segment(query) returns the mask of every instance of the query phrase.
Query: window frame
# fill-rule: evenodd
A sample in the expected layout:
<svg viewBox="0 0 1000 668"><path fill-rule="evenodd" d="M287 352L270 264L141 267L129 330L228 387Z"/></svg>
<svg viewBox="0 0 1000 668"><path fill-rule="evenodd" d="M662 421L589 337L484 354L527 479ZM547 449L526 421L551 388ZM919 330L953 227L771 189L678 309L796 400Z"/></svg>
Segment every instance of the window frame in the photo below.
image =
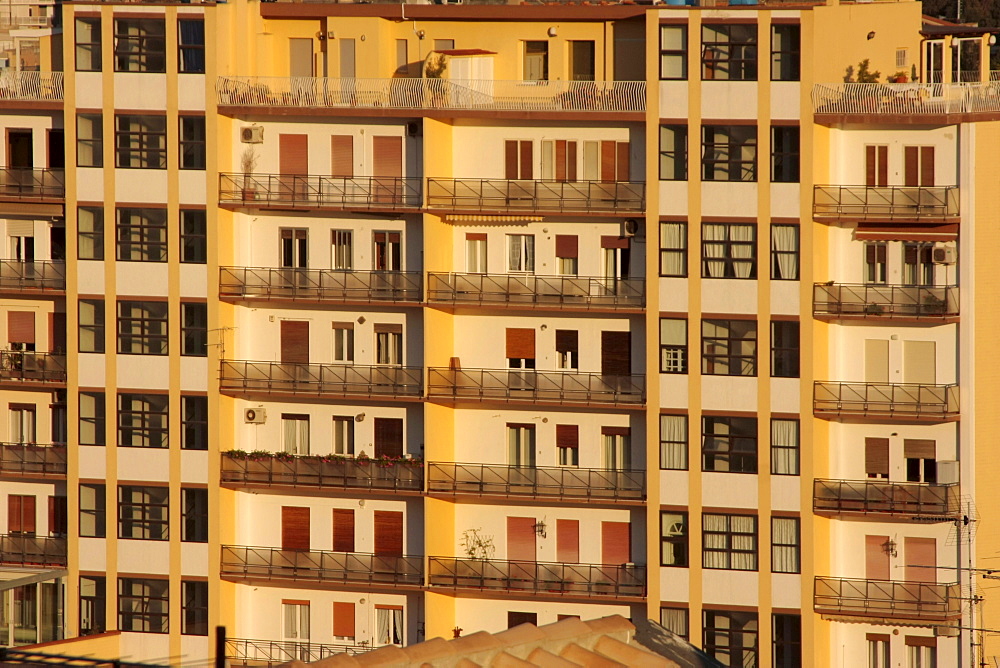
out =
<svg viewBox="0 0 1000 668"><path fill-rule="evenodd" d="M703 375L754 377L758 376L758 324L756 320L733 319L723 320L707 318L702 320L701 335L701 356L702 366L701 371ZM724 331L727 335L722 337L708 328L714 328ZM724 352L716 352L716 347L720 348ZM716 371L720 367L724 371Z"/></svg>
<svg viewBox="0 0 1000 668"><path fill-rule="evenodd" d="M182 17L177 20L178 58L177 66L179 74L204 74L206 70L206 58L204 18ZM201 24L200 43L185 43L185 32L182 24ZM186 56L190 53L197 62L197 54L200 54L200 66L196 64L193 69L188 69Z"/></svg>
<svg viewBox="0 0 1000 668"><path fill-rule="evenodd" d="M134 578L118 577L118 627L122 632L153 633L164 634L169 633L169 580L154 578ZM136 587L140 588L136 594Z"/></svg>
<svg viewBox="0 0 1000 668"><path fill-rule="evenodd" d="M208 316L207 303L203 302L181 302L181 356L194 357L207 357L208 339L208 325L207 320Z"/></svg>
<svg viewBox="0 0 1000 668"><path fill-rule="evenodd" d="M118 539L125 540L168 541L169 537L170 518L169 513L169 487L158 486L118 485Z"/></svg>
<svg viewBox="0 0 1000 668"><path fill-rule="evenodd" d="M778 573L797 574L801 573L801 521L800 517L776 516L771 516L771 573ZM795 536L793 543L778 542L778 535L777 525L783 522L793 523ZM778 563L784 563L785 559L779 557L785 553L794 564L790 570L781 569Z"/></svg>
<svg viewBox="0 0 1000 668"><path fill-rule="evenodd" d="M96 575L80 575L79 582L79 636L87 636L100 634L106 632L107 581L106 576ZM94 594L84 594L85 588L89 589L91 585L85 585L84 580L91 581L94 590ZM85 626L84 620L88 618L93 622L90 626Z"/></svg>
<svg viewBox="0 0 1000 668"><path fill-rule="evenodd" d="M799 183L801 178L801 128L797 125L771 125L770 168L771 182L776 183Z"/></svg>
<svg viewBox="0 0 1000 668"><path fill-rule="evenodd" d="M161 448L169 448L169 398L167 394L144 393L118 393L117 428L118 447ZM133 407L125 408L126 402L131 403ZM131 436L131 443L127 442L127 434ZM136 404L141 408L135 409Z"/></svg>
<svg viewBox="0 0 1000 668"><path fill-rule="evenodd" d="M162 263L168 261L168 218L166 209L158 208L118 207L115 212L116 238L116 260L127 262L157 262Z"/></svg>
<svg viewBox="0 0 1000 668"><path fill-rule="evenodd" d="M701 265L702 278L730 280L756 280L758 276L758 230L756 225L744 223L706 223L702 222ZM707 233L710 228L724 230L724 237L720 239L710 239ZM738 229L743 231L750 230L750 239L734 239L733 234ZM737 249L749 249L749 256L743 257L736 253ZM712 263L721 263L721 273L713 276L713 271L717 271L720 267L713 267ZM741 276L739 271L748 269L746 276Z"/></svg>
<svg viewBox="0 0 1000 668"><path fill-rule="evenodd" d="M659 343L660 355L660 374L687 374L689 369L688 318L670 318L662 317L659 319L660 325L660 339ZM665 335L664 326L664 321L682 324L683 333L680 342L664 342Z"/></svg>
<svg viewBox="0 0 1000 668"><path fill-rule="evenodd" d="M757 82L759 75L759 54L757 34L758 27L756 23L751 24L737 23L702 23L701 40L701 81L728 81ZM718 76L721 64L726 76ZM734 33L739 37L734 40Z"/></svg>
<svg viewBox="0 0 1000 668"><path fill-rule="evenodd" d="M181 542L207 543L209 538L209 507L208 490L205 488L181 487Z"/></svg>
<svg viewBox="0 0 1000 668"><path fill-rule="evenodd" d="M758 421L756 417L702 415L701 463L703 472L733 473L740 474L758 474ZM726 463L725 469L715 467L717 461ZM727 431L718 431L719 426L725 426Z"/></svg>
<svg viewBox="0 0 1000 668"><path fill-rule="evenodd" d="M107 441L106 396L104 392L91 392L81 391L78 396L79 402L79 424L93 424L94 442L86 442L82 436L86 432L82 426L78 426L79 445L105 446ZM85 397L93 399L95 416L85 412L83 401Z"/></svg>
<svg viewBox="0 0 1000 668"><path fill-rule="evenodd" d="M799 419L777 418L771 417L771 466L770 471L771 475L796 476L801 475L801 424ZM791 445L776 443L777 432L775 428L777 423L794 423L795 443ZM788 462L790 471L779 470L786 467L780 464L781 460L786 458Z"/></svg>
<svg viewBox="0 0 1000 668"><path fill-rule="evenodd" d="M660 470L689 470L688 454L689 446L689 415L664 414L660 414ZM682 427L683 441L664 440L664 418L668 419L672 418L682 420ZM681 463L677 466L669 466L667 453L670 446L674 446L678 448L680 456L678 458Z"/></svg>
<svg viewBox="0 0 1000 668"><path fill-rule="evenodd" d="M105 538L107 533L107 510L106 485L100 484L81 483L78 488L79 510L78 534L82 537ZM94 529L93 533L85 533L84 528L85 524L83 517L93 517ZM94 498L94 507L85 506L84 490L92 491Z"/></svg>
<svg viewBox="0 0 1000 668"><path fill-rule="evenodd" d="M78 352L83 353L94 353L103 354L106 350L106 315L105 311L106 305L105 300L82 299L78 300ZM93 339L93 345L85 345L85 332ZM86 313L85 308L93 310Z"/></svg>
<svg viewBox="0 0 1000 668"><path fill-rule="evenodd" d="M103 113L78 113L76 117L76 162L78 168L100 168L104 167L103 152L104 148ZM91 160L84 160L81 156L81 147L90 147ZM89 132L95 128L97 132Z"/></svg>
<svg viewBox="0 0 1000 668"><path fill-rule="evenodd" d="M770 280L791 281L801 280L801 226L797 224L783 224L772 223L770 227L771 237L770 245L771 265ZM775 234L776 229L785 228L794 229L794 250L779 249L776 244L777 238ZM783 276L781 259L790 256L793 260L793 276L787 277Z"/></svg>
<svg viewBox="0 0 1000 668"><path fill-rule="evenodd" d="M164 17L134 18L115 17L113 25L113 47L114 71L124 73L166 73L166 22ZM158 31L153 27L159 27Z"/></svg>
<svg viewBox="0 0 1000 668"><path fill-rule="evenodd" d="M711 125L707 124L702 126L701 141L701 160L702 180L708 182L738 182L749 183L758 181L758 129L756 125ZM748 159L742 156L743 149L750 149L752 154Z"/></svg>
<svg viewBox="0 0 1000 668"><path fill-rule="evenodd" d="M802 641L801 614L772 613L772 655L774 668L795 668L802 665Z"/></svg>
<svg viewBox="0 0 1000 668"><path fill-rule="evenodd" d="M74 66L76 72L100 72L103 68L103 42L101 17L75 17L74 30ZM92 39L96 35L96 41L85 42L80 40L81 31L80 24L87 24L91 25L90 35ZM81 68L80 63L81 50L89 55L91 66L87 68Z"/></svg>
<svg viewBox="0 0 1000 668"><path fill-rule="evenodd" d="M116 304L116 323L117 353L121 355L148 355L165 356L169 354L169 307L166 301L147 301L119 300Z"/></svg>
<svg viewBox="0 0 1000 668"><path fill-rule="evenodd" d="M674 568L688 568L690 564L690 529L689 515L688 511L660 510L660 534L661 538L660 553L660 566ZM679 523L681 527L681 533L677 535L665 535L664 526L665 521L668 517L680 519L671 520L671 525ZM668 563L666 556L668 549L672 552L676 563Z"/></svg>
<svg viewBox="0 0 1000 668"><path fill-rule="evenodd" d="M659 28L659 51L660 55L659 68L659 79L665 81L686 81L689 75L688 62L689 29L687 23L660 23ZM664 48L664 33L669 30L677 30L681 36L679 48ZM680 63L680 76L664 76L664 63L666 58L677 59Z"/></svg>
<svg viewBox="0 0 1000 668"><path fill-rule="evenodd" d="M204 395L181 395L181 450L199 450L203 451L208 449L208 397Z"/></svg>
<svg viewBox="0 0 1000 668"><path fill-rule="evenodd" d="M689 138L689 130L688 125L660 124L659 143L659 181L687 181L689 177L688 172ZM665 148L665 141L669 137L671 146Z"/></svg>
<svg viewBox="0 0 1000 668"><path fill-rule="evenodd" d="M672 606L666 606L660 605L660 624L670 632L684 640L689 642L690 630L690 611L688 608ZM665 617L664 612L667 611L678 613L678 620L683 628L683 632L678 632Z"/></svg>
<svg viewBox="0 0 1000 668"><path fill-rule="evenodd" d="M706 654L718 660L725 665L736 666L758 666L759 618L757 611L734 611L714 609L703 609L703 648ZM716 617L728 619L727 625L723 627L717 623ZM734 643L736 633L740 635L740 645ZM725 645L718 642L723 638L730 640ZM733 656L737 651L741 656ZM752 625L751 631L746 629Z"/></svg>
<svg viewBox="0 0 1000 668"><path fill-rule="evenodd" d="M181 634L195 636L209 636L209 607L208 582L203 580L182 580L181 585L182 602L181 609Z"/></svg>
<svg viewBox="0 0 1000 668"><path fill-rule="evenodd" d="M79 206L77 210L77 251L79 260L90 260L103 261L105 257L104 247L105 237L105 224L104 207ZM89 239L93 251L84 252L83 239ZM82 212L86 212L90 217L90 224L84 229Z"/></svg>
<svg viewBox="0 0 1000 668"><path fill-rule="evenodd" d="M660 233L660 263L659 276L666 277L686 278L688 275L688 223L681 221L660 221L659 229ZM680 245L675 247L665 245L666 241L665 226L675 226L679 226L680 234ZM678 256L681 269L680 273L665 273L665 258L672 255Z"/></svg>
<svg viewBox="0 0 1000 668"><path fill-rule="evenodd" d="M801 24L781 23L772 23L770 38L770 81L775 82L796 82L801 80ZM786 29L790 34L790 44L787 49L784 45L776 46L778 33ZM781 74L787 69L789 71L788 75ZM792 58L791 63L785 61ZM780 72L777 76L776 71Z"/></svg>
<svg viewBox="0 0 1000 668"><path fill-rule="evenodd" d="M206 170L207 153L206 120L204 115L188 115L178 116L178 168L182 170L197 170L202 171Z"/></svg>
<svg viewBox="0 0 1000 668"><path fill-rule="evenodd" d="M114 120L115 144L115 167L119 169L146 169L163 170L167 169L167 133L166 116L162 114L115 114Z"/></svg>
<svg viewBox="0 0 1000 668"><path fill-rule="evenodd" d="M180 255L180 263L185 264L207 264L207 211L203 209L181 209L179 213Z"/></svg>
<svg viewBox="0 0 1000 668"><path fill-rule="evenodd" d="M770 324L770 375L774 378L799 378L801 370L801 327L799 321L781 320L772 320Z"/></svg>
<svg viewBox="0 0 1000 668"><path fill-rule="evenodd" d="M759 568L759 519L756 514L738 513L702 513L702 567L706 570L735 570L747 572L757 572ZM747 532L734 530L732 520L736 517L753 519L753 531ZM725 518L725 530L708 529L706 519L711 516ZM737 555L748 555L752 568L739 568L734 565L733 558ZM724 566L709 565L708 557L712 554L717 555L724 555ZM710 536L720 537L725 544L722 548L710 547ZM753 546L749 549L736 547L737 539L748 541Z"/></svg>

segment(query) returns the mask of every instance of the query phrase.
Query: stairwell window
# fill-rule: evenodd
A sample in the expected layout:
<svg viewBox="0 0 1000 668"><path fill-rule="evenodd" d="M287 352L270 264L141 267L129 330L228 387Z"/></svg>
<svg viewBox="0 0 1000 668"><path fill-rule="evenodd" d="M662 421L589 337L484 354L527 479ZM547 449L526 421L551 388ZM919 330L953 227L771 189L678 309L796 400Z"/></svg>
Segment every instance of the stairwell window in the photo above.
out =
<svg viewBox="0 0 1000 668"><path fill-rule="evenodd" d="M166 169L167 164L166 135L166 117L159 115L115 115L115 141L116 167L121 168L150 169Z"/></svg>
<svg viewBox="0 0 1000 668"><path fill-rule="evenodd" d="M165 23L164 19L115 19L114 24L114 55L116 72L166 72L166 52Z"/></svg>
<svg viewBox="0 0 1000 668"><path fill-rule="evenodd" d="M702 444L703 472L757 473L757 419L746 417L716 416L702 416Z"/></svg>
<svg viewBox="0 0 1000 668"><path fill-rule="evenodd" d="M119 629L124 632L153 633L169 633L169 581L156 579L119 578L118 605L118 617Z"/></svg>
<svg viewBox="0 0 1000 668"><path fill-rule="evenodd" d="M702 80L756 81L758 74L757 26L753 24L702 24Z"/></svg>
<svg viewBox="0 0 1000 668"><path fill-rule="evenodd" d="M735 182L753 182L757 180L757 127L749 125L729 126L719 126L705 125L702 129L702 178L706 181Z"/></svg>
<svg viewBox="0 0 1000 668"><path fill-rule="evenodd" d="M165 209L143 208L118 208L116 212L116 235L117 257L118 261L153 262L166 262L168 249L167 230L167 215Z"/></svg>

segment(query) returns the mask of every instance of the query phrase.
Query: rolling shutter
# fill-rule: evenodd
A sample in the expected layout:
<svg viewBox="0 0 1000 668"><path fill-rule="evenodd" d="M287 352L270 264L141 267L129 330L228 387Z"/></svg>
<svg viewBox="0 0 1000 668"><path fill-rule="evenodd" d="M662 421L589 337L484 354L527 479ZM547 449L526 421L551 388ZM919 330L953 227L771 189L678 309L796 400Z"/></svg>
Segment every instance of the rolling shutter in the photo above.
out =
<svg viewBox="0 0 1000 668"><path fill-rule="evenodd" d="M21 496L21 511L22 533L32 535L36 534L36 500L35 496L29 495Z"/></svg>
<svg viewBox="0 0 1000 668"><path fill-rule="evenodd" d="M519 141L519 178L523 180L529 180L533 179L533 143L530 141Z"/></svg>
<svg viewBox="0 0 1000 668"><path fill-rule="evenodd" d="M355 517L353 509L333 509L333 551L338 552L355 552Z"/></svg>
<svg viewBox="0 0 1000 668"><path fill-rule="evenodd" d="M579 425L556 425L556 442L557 448L579 448Z"/></svg>
<svg viewBox="0 0 1000 668"><path fill-rule="evenodd" d="M630 427L601 426L601 434L604 436L630 436Z"/></svg>
<svg viewBox="0 0 1000 668"><path fill-rule="evenodd" d="M306 551L310 550L310 509L306 507L294 507L282 506L281 519L281 540L282 550L291 550Z"/></svg>
<svg viewBox="0 0 1000 668"><path fill-rule="evenodd" d="M883 187L887 186L888 176L888 166L887 162L888 154L888 147L883 145L882 146L868 145L866 148L866 185L870 187Z"/></svg>
<svg viewBox="0 0 1000 668"><path fill-rule="evenodd" d="M279 134L279 170L280 174L297 175L308 175L308 136L304 134Z"/></svg>
<svg viewBox="0 0 1000 668"><path fill-rule="evenodd" d="M519 171L518 168L518 142L514 140L506 140L504 148L505 170L505 178L509 180L517 180Z"/></svg>
<svg viewBox="0 0 1000 668"><path fill-rule="evenodd" d="M347 177L349 178L354 176L354 164L353 135L333 135L331 139L332 145L331 175L335 177Z"/></svg>
<svg viewBox="0 0 1000 668"><path fill-rule="evenodd" d="M36 342L35 337L35 311L8 311L8 343L18 343L33 344Z"/></svg>
<svg viewBox="0 0 1000 668"><path fill-rule="evenodd" d="M920 148L920 185L926 187L933 187L935 184L935 155L933 146L924 146Z"/></svg>
<svg viewBox="0 0 1000 668"><path fill-rule="evenodd" d="M889 341L881 339L865 339L865 381L871 383L887 383L889 375Z"/></svg>
<svg viewBox="0 0 1000 668"><path fill-rule="evenodd" d="M932 583L937 582L936 561L936 540L931 538L904 537L905 580L912 582L927 582Z"/></svg>
<svg viewBox="0 0 1000 668"><path fill-rule="evenodd" d="M535 518L525 517L507 517L507 560L512 561L537 561L536 547Z"/></svg>
<svg viewBox="0 0 1000 668"><path fill-rule="evenodd" d="M920 175L919 154L919 147L915 146L906 146L904 149L904 186L913 187L920 185L919 181Z"/></svg>
<svg viewBox="0 0 1000 668"><path fill-rule="evenodd" d="M865 438L865 469L868 476L888 477L889 471L889 438Z"/></svg>
<svg viewBox="0 0 1000 668"><path fill-rule="evenodd" d="M631 561L631 547L630 522L602 522L602 563L606 565L620 565Z"/></svg>
<svg viewBox="0 0 1000 668"><path fill-rule="evenodd" d="M556 561L563 563L579 563L579 520L557 519L556 527L557 551Z"/></svg>
<svg viewBox="0 0 1000 668"><path fill-rule="evenodd" d="M927 439L904 439L904 458L929 459L936 459L936 441Z"/></svg>
<svg viewBox="0 0 1000 668"><path fill-rule="evenodd" d="M601 331L601 354L602 358L601 365L601 374L608 376L626 376L631 374L630 337L630 332Z"/></svg>
<svg viewBox="0 0 1000 668"><path fill-rule="evenodd" d="M18 495L8 495L8 533L14 534L22 532L23 528L22 515L23 517L23 505L22 501L25 497Z"/></svg>
<svg viewBox="0 0 1000 668"><path fill-rule="evenodd" d="M66 314L63 312L53 312L49 314L49 345L50 351L65 351L67 346Z"/></svg>
<svg viewBox="0 0 1000 668"><path fill-rule="evenodd" d="M567 159L567 144L566 140L557 140L555 143L555 181L566 181L567 177L566 161Z"/></svg>
<svg viewBox="0 0 1000 668"><path fill-rule="evenodd" d="M50 535L65 535L67 532L67 497L63 496L48 496L48 530Z"/></svg>
<svg viewBox="0 0 1000 668"><path fill-rule="evenodd" d="M876 152L877 146L868 145L866 148L866 186L872 187L876 185L876 165L877 161Z"/></svg>
<svg viewBox="0 0 1000 668"><path fill-rule="evenodd" d="M402 137L394 136L374 136L372 140L373 144L373 166L372 175L378 177L402 177L403 173L402 156Z"/></svg>
<svg viewBox="0 0 1000 668"><path fill-rule="evenodd" d="M556 253L556 258L578 258L578 236L574 235L556 235L555 241Z"/></svg>
<svg viewBox="0 0 1000 668"><path fill-rule="evenodd" d="M398 323L376 323L373 328L375 333L391 333L402 334L402 324Z"/></svg>
<svg viewBox="0 0 1000 668"><path fill-rule="evenodd" d="M351 638L355 637L355 604L351 602L333 602L333 635L342 638Z"/></svg>
<svg viewBox="0 0 1000 668"><path fill-rule="evenodd" d="M881 546L888 541L888 536L878 536L866 535L865 540L866 570L866 578L872 580L889 580L889 570L890 572L889 556Z"/></svg>
<svg viewBox="0 0 1000 668"><path fill-rule="evenodd" d="M560 353L578 353L578 331L574 330L556 330L556 351Z"/></svg>
<svg viewBox="0 0 1000 668"><path fill-rule="evenodd" d="M509 328L506 331L506 357L509 359L535 359L535 329Z"/></svg>
<svg viewBox="0 0 1000 668"><path fill-rule="evenodd" d="M616 146L616 151L617 169L616 180L620 182L628 182L630 179L630 161L629 157L630 149L630 144L627 142L618 142Z"/></svg>
<svg viewBox="0 0 1000 668"><path fill-rule="evenodd" d="M403 457L403 420L396 418L374 418L375 440L374 444L376 456Z"/></svg>
<svg viewBox="0 0 1000 668"><path fill-rule="evenodd" d="M614 182L616 178L617 148L617 142L613 141L601 141L601 147L600 164L601 180L607 182Z"/></svg>
<svg viewBox="0 0 1000 668"><path fill-rule="evenodd" d="M298 321L282 320L280 330L281 363L309 363L309 323L305 321Z"/></svg>
<svg viewBox="0 0 1000 668"><path fill-rule="evenodd" d="M403 513L396 511L374 511L374 554L382 556L403 556Z"/></svg>

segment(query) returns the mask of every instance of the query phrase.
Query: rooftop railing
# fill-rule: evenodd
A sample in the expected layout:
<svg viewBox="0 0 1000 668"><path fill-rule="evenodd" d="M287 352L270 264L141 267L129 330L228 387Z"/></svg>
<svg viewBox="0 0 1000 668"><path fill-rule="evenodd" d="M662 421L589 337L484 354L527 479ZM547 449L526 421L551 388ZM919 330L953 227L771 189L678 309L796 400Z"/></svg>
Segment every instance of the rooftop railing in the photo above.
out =
<svg viewBox="0 0 1000 668"><path fill-rule="evenodd" d="M434 587L488 591L498 591L596 597L641 597L645 595L646 567L632 564L611 565L556 563L499 560L495 559L481 560L446 557L429 557L429 586Z"/></svg>
<svg viewBox="0 0 1000 668"><path fill-rule="evenodd" d="M627 279L573 276L543 276L531 274L489 274L428 272L428 302L438 302L458 304L506 304L514 306L552 306L569 309L614 308L642 308L645 301L645 281L641 279Z"/></svg>
<svg viewBox="0 0 1000 668"><path fill-rule="evenodd" d="M340 177L315 175L222 173L219 177L219 203L251 207L348 210L418 208L421 204L421 178L377 176Z"/></svg>
<svg viewBox="0 0 1000 668"><path fill-rule="evenodd" d="M65 383L67 378L65 354L44 352L0 350L0 382L31 383Z"/></svg>
<svg viewBox="0 0 1000 668"><path fill-rule="evenodd" d="M423 585L423 558L418 556L392 556L362 553L322 551L300 551L266 547L224 546L222 548L221 573L223 577L254 580L290 580L337 584L396 585Z"/></svg>
<svg viewBox="0 0 1000 668"><path fill-rule="evenodd" d="M428 397L469 401L524 401L542 403L623 404L638 405L644 403L645 377L640 375L614 376L593 373L525 370L519 369L466 369L428 368Z"/></svg>
<svg viewBox="0 0 1000 668"><path fill-rule="evenodd" d="M260 666L280 665L295 661L308 663L322 660L338 654L360 654L374 648L366 644L322 644L306 642L226 638L226 657L231 665Z"/></svg>
<svg viewBox="0 0 1000 668"><path fill-rule="evenodd" d="M916 318L937 319L957 316L959 312L959 290L957 286L905 286L891 285L818 283L814 285L813 310L815 316L841 316L875 318Z"/></svg>
<svg viewBox="0 0 1000 668"><path fill-rule="evenodd" d="M429 493L466 494L481 496L512 496L557 498L592 501L642 500L645 496L645 471L623 471L566 467L530 467L442 462L430 462L428 466L428 489Z"/></svg>
<svg viewBox="0 0 1000 668"><path fill-rule="evenodd" d="M816 185L814 189L813 213L816 220L826 221L934 222L959 217L959 186L928 187L916 186L890 186Z"/></svg>
<svg viewBox="0 0 1000 668"><path fill-rule="evenodd" d="M532 211L561 213L620 212L642 212L645 207L645 184L635 182L577 181L428 178L427 207L447 210L519 212Z"/></svg>
<svg viewBox="0 0 1000 668"><path fill-rule="evenodd" d="M916 619L930 621L943 621L959 617L961 613L961 593L959 584L942 584L922 582L816 577L814 583L814 609L817 614L858 616L899 619Z"/></svg>
<svg viewBox="0 0 1000 668"><path fill-rule="evenodd" d="M65 566L67 562L67 542L65 537L44 537L31 535L9 534L0 536L0 564L29 567L42 566L48 567Z"/></svg>
<svg viewBox="0 0 1000 668"><path fill-rule="evenodd" d="M64 101L63 72L44 72L7 69L0 71L0 101L25 101L29 102Z"/></svg>
<svg viewBox="0 0 1000 668"><path fill-rule="evenodd" d="M344 302L419 302L421 298L421 274L417 272L336 270L328 269L230 267L220 267L220 295L232 298L270 300L290 300Z"/></svg>
<svg viewBox="0 0 1000 668"><path fill-rule="evenodd" d="M917 116L1000 112L1000 81L941 84L940 83L849 83L815 84L812 90L813 113L841 115L845 114Z"/></svg>
<svg viewBox="0 0 1000 668"><path fill-rule="evenodd" d="M367 397L378 396L420 397L422 393L422 367L345 365L341 364L316 364L277 362L261 362L226 360L222 362L221 379L221 390L226 391L248 393L285 393L320 396L325 395L337 395Z"/></svg>
<svg viewBox="0 0 1000 668"><path fill-rule="evenodd" d="M406 491L419 492L423 490L423 465L421 461L404 460L397 462L377 460L328 456L290 456L276 453L272 456L260 456L244 453L240 454L222 453L221 480L222 484L276 487L304 487L328 490L343 489L360 489L374 491Z"/></svg>
<svg viewBox="0 0 1000 668"><path fill-rule="evenodd" d="M645 110L646 82L614 81L560 81L470 80L436 78L338 78L219 76L216 86L218 105L224 107L313 108L377 109L544 112L641 112Z"/></svg>
<svg viewBox="0 0 1000 668"><path fill-rule="evenodd" d="M814 484L813 510L817 513L879 515L890 515L911 518L949 520L959 512L959 485L948 485L870 480L857 481L847 480L815 479Z"/></svg>
<svg viewBox="0 0 1000 668"><path fill-rule="evenodd" d="M957 385L945 384L884 383L818 381L814 382L814 411L817 416L839 415L875 418L890 418L944 420L959 416L959 389Z"/></svg>
<svg viewBox="0 0 1000 668"><path fill-rule="evenodd" d="M19 476L46 477L65 477L67 470L67 449L65 444L36 444L14 443L0 443L0 476L14 475Z"/></svg>
<svg viewBox="0 0 1000 668"><path fill-rule="evenodd" d="M61 200L65 198L65 172L61 169L38 169L5 167L0 169L0 200L28 201L35 200Z"/></svg>

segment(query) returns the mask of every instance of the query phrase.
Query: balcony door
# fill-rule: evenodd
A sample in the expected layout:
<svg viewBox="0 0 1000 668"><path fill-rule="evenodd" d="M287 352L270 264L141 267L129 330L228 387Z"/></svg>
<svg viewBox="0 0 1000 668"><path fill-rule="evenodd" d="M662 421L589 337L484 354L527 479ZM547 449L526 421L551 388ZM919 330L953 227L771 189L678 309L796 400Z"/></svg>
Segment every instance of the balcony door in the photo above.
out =
<svg viewBox="0 0 1000 668"><path fill-rule="evenodd" d="M606 377L613 376L631 376L631 348L630 333L626 331L601 331L601 374Z"/></svg>
<svg viewBox="0 0 1000 668"><path fill-rule="evenodd" d="M508 465L520 469L533 469L536 464L535 452L536 448L536 439L535 424L507 424L508 452ZM529 477L528 472L516 472L512 470L510 474L512 483L518 481L529 483L533 481L533 477Z"/></svg>
<svg viewBox="0 0 1000 668"><path fill-rule="evenodd" d="M376 556L397 557L403 557L404 531L403 513L398 511L374 511L374 552Z"/></svg>
<svg viewBox="0 0 1000 668"><path fill-rule="evenodd" d="M579 520L557 519L556 524L556 561L563 563L579 563Z"/></svg>
<svg viewBox="0 0 1000 668"><path fill-rule="evenodd" d="M7 311L7 326L8 350L31 351L36 350L35 326L35 311ZM12 363L23 363L22 356L11 356Z"/></svg>
<svg viewBox="0 0 1000 668"><path fill-rule="evenodd" d="M373 156L372 170L373 182L372 187L375 202L392 203L402 203L403 188L401 179L403 175L403 138L399 136L372 136Z"/></svg>
<svg viewBox="0 0 1000 668"><path fill-rule="evenodd" d="M309 661L309 654L307 646L310 640L310 610L308 601L282 600L282 636L284 641L288 643L294 643L294 649L288 653L292 659Z"/></svg>
<svg viewBox="0 0 1000 668"><path fill-rule="evenodd" d="M394 418L374 418L374 425L375 436L374 441L375 455L387 457L402 457L404 445L404 424L402 419Z"/></svg>
<svg viewBox="0 0 1000 668"><path fill-rule="evenodd" d="M308 149L308 134L279 134L279 171L281 175L279 185L279 198L284 199L292 199L296 200L305 198L307 191L306 177L309 172Z"/></svg>
<svg viewBox="0 0 1000 668"><path fill-rule="evenodd" d="M537 520L533 517L507 517L507 560L514 562L535 562L537 558L536 533L535 527ZM533 574L529 577L533 578Z"/></svg>
<svg viewBox="0 0 1000 668"><path fill-rule="evenodd" d="M866 567L865 578L871 580L890 580L890 553L888 546L889 536L865 535L865 547Z"/></svg>
<svg viewBox="0 0 1000 668"><path fill-rule="evenodd" d="M935 183L935 173L934 146L905 146L904 151L904 185L911 187L933 187Z"/></svg>
<svg viewBox="0 0 1000 668"><path fill-rule="evenodd" d="M936 561L936 540L932 538L905 537L903 547L905 566L905 581L912 582L937 583Z"/></svg>
<svg viewBox="0 0 1000 668"><path fill-rule="evenodd" d="M936 345L934 341L917 341L905 340L903 344L903 382L908 383L914 383L926 385L932 385L936 383Z"/></svg>
<svg viewBox="0 0 1000 668"><path fill-rule="evenodd" d="M13 535L32 536L36 535L36 497L32 495L23 495L9 494L8 498L8 533Z"/></svg>
<svg viewBox="0 0 1000 668"><path fill-rule="evenodd" d="M33 142L31 129L8 129L7 134L7 166L12 169L33 169Z"/></svg>
<svg viewBox="0 0 1000 668"><path fill-rule="evenodd" d="M283 451L288 454L304 456L309 454L310 428L309 416L301 414L281 414Z"/></svg>
<svg viewBox="0 0 1000 668"><path fill-rule="evenodd" d="M281 320L280 325L280 359L282 364L309 364L309 321Z"/></svg>
<svg viewBox="0 0 1000 668"><path fill-rule="evenodd" d="M619 566L631 562L631 526L629 522L606 522L602 522L601 535L602 563L606 565Z"/></svg>
<svg viewBox="0 0 1000 668"><path fill-rule="evenodd" d="M310 509L306 507L299 507L281 506L281 549L287 551L307 551L311 550L310 531Z"/></svg>
<svg viewBox="0 0 1000 668"><path fill-rule="evenodd" d="M355 517L353 509L344 509L334 508L333 513L333 551L338 552L351 553L355 552Z"/></svg>
<svg viewBox="0 0 1000 668"><path fill-rule="evenodd" d="M35 261L35 249L34 226L33 221L7 221L7 228L9 252L8 257L12 260L28 263Z"/></svg>
<svg viewBox="0 0 1000 668"><path fill-rule="evenodd" d="M311 38L289 38L289 75L293 78L310 78L315 76L314 66L313 41Z"/></svg>
<svg viewBox="0 0 1000 668"><path fill-rule="evenodd" d="M865 154L866 180L866 185L870 187L886 188L888 184L888 146L884 145L867 145Z"/></svg>
<svg viewBox="0 0 1000 668"><path fill-rule="evenodd" d="M373 233L374 253L373 258L375 271L401 271L401 233L392 231L377 231Z"/></svg>
<svg viewBox="0 0 1000 668"><path fill-rule="evenodd" d="M287 291L293 294L298 290L309 287L308 262L308 239L307 230L302 228L284 228L279 231L279 244L280 280L277 285L271 286L281 291Z"/></svg>

